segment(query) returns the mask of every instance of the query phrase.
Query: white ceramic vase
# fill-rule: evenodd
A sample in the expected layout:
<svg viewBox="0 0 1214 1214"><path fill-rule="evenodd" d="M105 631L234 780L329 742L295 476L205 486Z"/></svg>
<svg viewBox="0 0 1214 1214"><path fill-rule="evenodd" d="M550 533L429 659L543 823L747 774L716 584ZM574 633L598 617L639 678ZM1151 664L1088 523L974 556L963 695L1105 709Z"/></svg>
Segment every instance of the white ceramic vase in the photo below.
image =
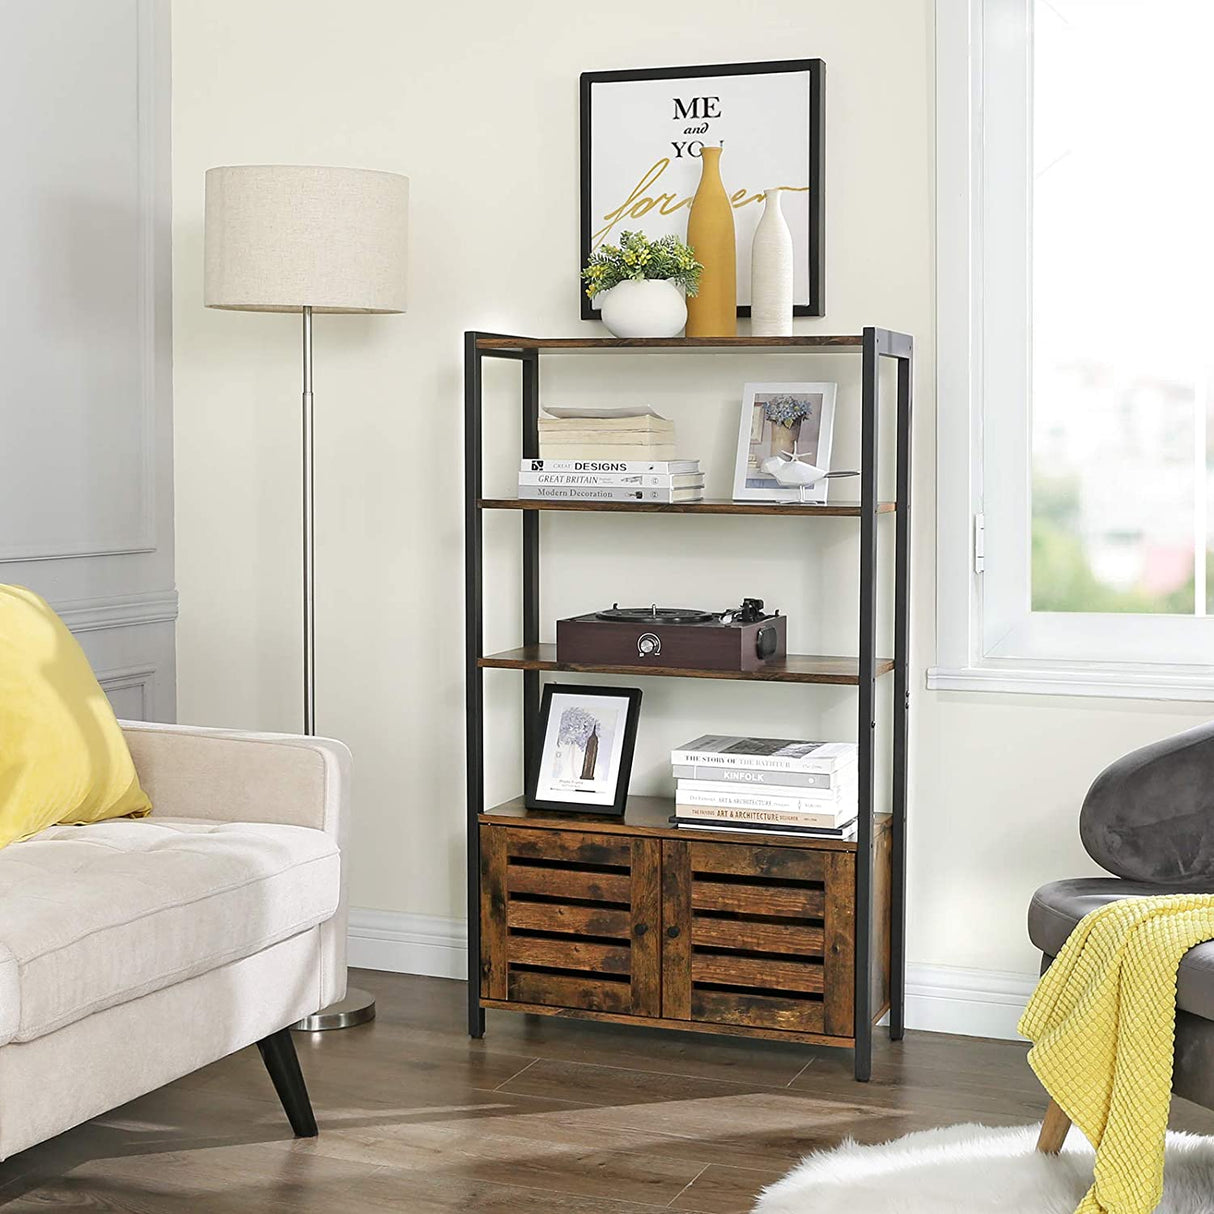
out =
<svg viewBox="0 0 1214 1214"><path fill-rule="evenodd" d="M792 334L793 300L793 244L790 230L782 213L779 188L765 191L765 207L754 234L751 256L751 334L757 336L783 336Z"/></svg>
<svg viewBox="0 0 1214 1214"><path fill-rule="evenodd" d="M602 321L615 337L622 338L667 338L677 336L687 323L687 306L682 291L668 280L627 280L598 295Z"/></svg>

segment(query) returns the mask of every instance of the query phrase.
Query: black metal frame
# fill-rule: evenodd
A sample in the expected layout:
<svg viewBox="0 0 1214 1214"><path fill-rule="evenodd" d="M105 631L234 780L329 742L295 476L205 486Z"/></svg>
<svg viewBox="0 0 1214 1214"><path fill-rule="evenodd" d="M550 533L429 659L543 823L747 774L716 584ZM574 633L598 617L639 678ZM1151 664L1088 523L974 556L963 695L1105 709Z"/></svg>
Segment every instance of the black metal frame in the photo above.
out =
<svg viewBox="0 0 1214 1214"><path fill-rule="evenodd" d="M808 225L808 259L809 303L793 305L795 316L823 316L825 312L825 61L816 58L776 61L586 72L581 74L579 87L580 180L579 244L581 259L579 270L589 261L592 226L590 207L592 156L591 136L592 88L595 83L803 72L809 74L809 145L810 185ZM598 319L600 314L583 292L579 290L582 320ZM750 317L750 305L738 305L737 316Z"/></svg>
<svg viewBox="0 0 1214 1214"><path fill-rule="evenodd" d="M770 347L783 353L802 352L842 353L859 348L862 355L861 426L858 726L859 815L856 858L855 1019L855 1077L862 1082L870 1078L874 1014L874 759L876 716L876 606L880 408L879 360L887 357L896 361L896 478L893 669L890 973L890 1038L901 1040L905 1025L905 905L907 786L908 779L910 546L913 338L891 330L866 326L859 345L779 345L777 338ZM486 357L511 359L522 363L522 457L538 459L539 351L525 339L490 333L465 333L465 440L467 795L468 861L468 1007L470 1036L483 1037L485 1020L480 1001L480 868L478 815L484 811L482 625L483 598L481 489L482 361ZM521 510L523 643L539 644L539 510ZM538 670L523 670L524 755L536 752L540 682ZM479 338L497 338L519 343L510 347L478 348ZM720 339L719 348L730 348L730 339ZM753 503L761 511L771 503Z"/></svg>

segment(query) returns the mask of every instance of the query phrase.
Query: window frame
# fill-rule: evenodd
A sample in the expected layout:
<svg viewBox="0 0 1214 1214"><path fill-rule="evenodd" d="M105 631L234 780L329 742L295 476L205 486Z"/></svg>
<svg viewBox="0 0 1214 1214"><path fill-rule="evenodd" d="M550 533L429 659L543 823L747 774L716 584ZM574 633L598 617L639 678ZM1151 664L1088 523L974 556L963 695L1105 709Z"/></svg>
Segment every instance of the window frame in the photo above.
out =
<svg viewBox="0 0 1214 1214"><path fill-rule="evenodd" d="M937 661L927 672L928 689L1214 701L1214 622L1210 617L1030 611L1030 413L1029 250L1027 245L983 237L1031 219L1031 117L1029 99L1032 6L1029 0L936 0ZM984 292L986 281L1000 281L1000 297Z"/></svg>

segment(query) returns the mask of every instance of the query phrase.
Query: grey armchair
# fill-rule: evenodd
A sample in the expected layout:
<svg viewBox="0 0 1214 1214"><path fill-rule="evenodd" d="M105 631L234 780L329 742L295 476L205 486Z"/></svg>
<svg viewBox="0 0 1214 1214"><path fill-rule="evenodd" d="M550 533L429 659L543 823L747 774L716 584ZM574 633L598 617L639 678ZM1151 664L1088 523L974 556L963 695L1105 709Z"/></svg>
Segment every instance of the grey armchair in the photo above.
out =
<svg viewBox="0 0 1214 1214"><path fill-rule="evenodd" d="M1080 837L1089 855L1113 876L1060 880L1043 886L1034 894L1028 913L1029 938L1043 953L1043 973L1082 917L1105 903L1128 897L1196 891L1214 893L1214 722L1132 752L1109 766L1091 786L1080 812ZM1174 1093L1214 1110L1214 940L1191 949L1182 960L1178 974ZM1071 1123L1051 1101L1038 1144L1039 1151L1057 1153Z"/></svg>

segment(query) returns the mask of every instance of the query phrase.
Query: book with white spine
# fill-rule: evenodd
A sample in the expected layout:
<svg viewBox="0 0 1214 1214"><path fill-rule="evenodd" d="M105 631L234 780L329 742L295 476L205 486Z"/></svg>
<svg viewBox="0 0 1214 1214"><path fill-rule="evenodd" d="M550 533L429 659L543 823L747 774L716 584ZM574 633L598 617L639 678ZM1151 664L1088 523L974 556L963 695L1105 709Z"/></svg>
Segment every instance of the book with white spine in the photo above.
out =
<svg viewBox="0 0 1214 1214"><path fill-rule="evenodd" d="M703 487L675 488L601 487L568 485L519 485L518 494L520 499L653 502L670 504L703 500Z"/></svg>
<svg viewBox="0 0 1214 1214"><path fill-rule="evenodd" d="M518 485L577 485L605 487L670 488L704 487L704 479L701 473L675 474L651 473L595 473L542 471L538 472L519 472Z"/></svg>
<svg viewBox="0 0 1214 1214"><path fill-rule="evenodd" d="M784 771L811 773L832 773L856 761L856 744L848 742L819 742L717 735L703 735L671 752L671 764L688 764L711 767L751 768L757 770Z"/></svg>
<svg viewBox="0 0 1214 1214"><path fill-rule="evenodd" d="M520 461L520 472L562 472L628 474L648 473L669 475L700 474L700 461L696 459L614 459L576 458L564 459L524 458Z"/></svg>
<svg viewBox="0 0 1214 1214"><path fill-rule="evenodd" d="M840 806L857 804L857 785L853 782L832 791L789 789L779 792L769 789L738 789L734 786L706 781L677 781L676 798L691 804L731 806L743 809L823 812Z"/></svg>
<svg viewBox="0 0 1214 1214"><path fill-rule="evenodd" d="M824 809L818 812L759 810L722 806L690 804L681 798L676 798L675 816L679 818L690 818L726 822L737 822L798 827L837 828L857 818L857 808L855 802L832 811Z"/></svg>
<svg viewBox="0 0 1214 1214"><path fill-rule="evenodd" d="M833 772L798 772L763 770L695 764L673 764L672 775L678 780L710 781L742 788L751 787L776 791L783 789L793 791L814 789L827 790L838 787L841 782L855 779L855 764L842 767Z"/></svg>

